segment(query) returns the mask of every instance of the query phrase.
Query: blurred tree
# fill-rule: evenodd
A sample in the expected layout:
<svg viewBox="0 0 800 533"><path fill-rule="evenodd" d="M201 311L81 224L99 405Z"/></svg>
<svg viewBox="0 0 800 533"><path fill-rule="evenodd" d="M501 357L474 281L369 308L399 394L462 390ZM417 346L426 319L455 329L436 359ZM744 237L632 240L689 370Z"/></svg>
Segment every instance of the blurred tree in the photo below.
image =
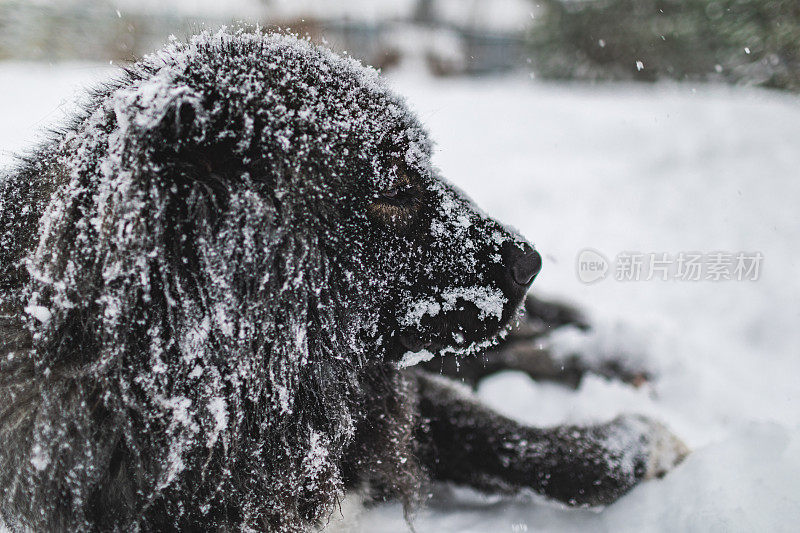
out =
<svg viewBox="0 0 800 533"><path fill-rule="evenodd" d="M537 0L546 10L530 34L531 58L538 75L551 78L614 79L714 79L800 90L800 0Z"/></svg>
<svg viewBox="0 0 800 533"><path fill-rule="evenodd" d="M431 24L435 21L434 6L434 0L417 0L412 16L412 21L422 24Z"/></svg>

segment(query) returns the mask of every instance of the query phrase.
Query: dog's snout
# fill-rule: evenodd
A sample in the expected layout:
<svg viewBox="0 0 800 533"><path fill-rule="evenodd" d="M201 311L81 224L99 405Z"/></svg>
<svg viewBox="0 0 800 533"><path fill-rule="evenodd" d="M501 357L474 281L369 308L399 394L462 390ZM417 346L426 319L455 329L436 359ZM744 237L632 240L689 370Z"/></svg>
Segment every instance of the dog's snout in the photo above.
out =
<svg viewBox="0 0 800 533"><path fill-rule="evenodd" d="M542 259L540 255L530 244L524 243L515 243L511 245L507 245L503 253L505 264L509 270L512 278L517 284L524 286L530 285L541 269L542 265Z"/></svg>

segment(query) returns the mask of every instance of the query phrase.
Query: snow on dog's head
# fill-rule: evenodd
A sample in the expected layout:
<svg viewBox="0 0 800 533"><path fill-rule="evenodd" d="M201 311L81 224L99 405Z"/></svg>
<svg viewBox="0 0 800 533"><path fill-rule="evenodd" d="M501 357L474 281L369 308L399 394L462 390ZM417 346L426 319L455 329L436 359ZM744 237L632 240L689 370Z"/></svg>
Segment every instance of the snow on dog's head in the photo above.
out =
<svg viewBox="0 0 800 533"><path fill-rule="evenodd" d="M233 499L236 469L269 480L274 505L312 506L336 495L341 483L336 461L354 433L354 404L360 393L359 371L364 365L414 361L408 352L472 351L487 343L509 323L540 267L542 259L524 240L480 212L464 195L440 179L430 162L431 142L402 99L389 92L373 70L293 37L225 31L178 42L132 66L123 79L96 93L86 111L37 164L36 172L54 193L11 229L35 236L2 240L19 243L2 253L23 271L9 274L25 280L19 304L30 311L38 367L47 370L66 362L101 379L107 393L98 400L108 413L135 412L123 426L130 455L156 464L132 491L149 499L148 488L192 491L190 470L218 480ZM91 459L111 451L86 449L81 462L36 475L66 476L90 470ZM67 425L33 437L45 456L57 456L58 431L81 431ZM245 513L266 504L248 500ZM215 489L202 497L211 502L221 494ZM178 521L183 504L177 496L174 510ZM208 463L212 450L226 459Z"/></svg>
<svg viewBox="0 0 800 533"><path fill-rule="evenodd" d="M107 210L108 197L138 190L146 195L141 178L145 171L171 182L159 208L172 224L165 235L184 264L206 272L215 303L213 316L194 319L201 324L207 318L210 334L236 339L260 321L243 305L259 276L261 286L271 286L267 302L303 287L310 293L297 300L327 298L324 312L297 307L287 327L297 329L296 356L308 350L305 330L315 325L310 316L328 316L347 337L335 351L338 358L346 354L398 359L406 352L474 351L492 341L512 317L541 263L538 255L526 242L477 210L463 194L441 180L430 163L431 141L402 99L389 92L373 70L291 37L220 33L195 37L189 44L177 43L139 65L135 80L114 92L87 123L87 129L115 121L110 138L99 212ZM112 298L107 301L106 313L113 317L118 311ZM291 248L280 255L278 242ZM196 226L210 223L201 236ZM190 211L192 228L183 227ZM102 214L93 219L100 230ZM137 203L126 201L128 210Z"/></svg>

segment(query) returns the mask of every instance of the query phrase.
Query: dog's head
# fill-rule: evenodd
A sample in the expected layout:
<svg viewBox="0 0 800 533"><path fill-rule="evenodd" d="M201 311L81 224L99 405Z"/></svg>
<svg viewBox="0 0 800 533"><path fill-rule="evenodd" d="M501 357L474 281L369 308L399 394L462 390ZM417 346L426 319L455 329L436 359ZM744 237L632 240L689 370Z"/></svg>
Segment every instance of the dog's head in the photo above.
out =
<svg viewBox="0 0 800 533"><path fill-rule="evenodd" d="M156 138L174 136L179 158L189 165L202 160L210 172L201 180L210 188L245 182L260 195L266 195L281 225L298 243L321 253L321 259L310 268L324 268L328 277L316 281L319 290L335 287L339 329L353 316L359 316L348 329L358 338L359 350L396 361L409 352L474 351L487 344L510 322L541 265L541 257L524 239L481 212L465 195L443 180L431 163L431 141L404 101L389 91L373 70L302 41L282 36L222 35L200 45L189 45L187 66L170 85L185 86L158 123L163 130ZM302 266L283 276L295 277ZM309 272L304 279L292 283L312 282Z"/></svg>
<svg viewBox="0 0 800 533"><path fill-rule="evenodd" d="M247 172L271 183L278 205L291 206L282 216L299 233L308 232L323 251L340 295L349 293L356 308L346 312L358 314L377 311L376 320L357 325L370 353L396 361L407 353L472 352L488 344L509 324L541 266L541 257L522 237L482 213L464 194L443 180L431 163L432 142L403 99L391 93L372 70L302 42L274 39L249 68L281 77L257 98L259 107L235 121L245 124L258 124L258 117L268 118L259 142L250 145L257 151L245 159L253 162Z"/></svg>
<svg viewBox="0 0 800 533"><path fill-rule="evenodd" d="M47 231L62 232L64 250L74 250L73 271L92 280L69 279L33 293L44 294L63 286L104 287L103 292L79 297L110 307L96 313L108 328L129 337L131 324L121 318L130 313L146 314L137 323L148 324L159 302L175 310L175 295L182 295L182 319L176 322L189 338L200 327L208 329L207 343L227 342L230 353L285 351L299 368L307 353L322 350L332 356L398 360L407 352L471 351L483 346L509 323L541 265L541 257L521 237L480 212L460 191L443 181L431 164L431 142L403 100L387 90L375 71L294 37L220 33L177 44L135 66L125 81L103 93L71 139L65 141L71 156L71 183L64 185L63 205L86 203L92 208L74 211L86 221L62 219ZM45 234L29 264L39 280L66 277L63 260L50 264L55 241ZM91 247L77 246L72 225L81 226ZM78 299L65 293L54 300ZM186 353L198 351L189 341Z"/></svg>

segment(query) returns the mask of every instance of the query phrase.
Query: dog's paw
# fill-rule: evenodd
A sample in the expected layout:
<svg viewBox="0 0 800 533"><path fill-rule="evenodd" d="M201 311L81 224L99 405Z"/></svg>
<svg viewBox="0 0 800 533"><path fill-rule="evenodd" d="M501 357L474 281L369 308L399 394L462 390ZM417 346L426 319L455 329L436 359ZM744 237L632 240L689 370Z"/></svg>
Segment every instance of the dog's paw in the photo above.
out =
<svg viewBox="0 0 800 533"><path fill-rule="evenodd" d="M641 475L643 480L662 477L669 471L683 461L690 452L688 446L662 423L641 415L621 415L611 423L632 435L638 435L638 442L643 446L638 452L644 465L644 469Z"/></svg>
<svg viewBox="0 0 800 533"><path fill-rule="evenodd" d="M641 415L622 415L608 422L591 426L561 426L555 429L549 440L552 447L546 461L553 468L548 472L549 480L543 491L547 495L563 502L570 506L589 507L610 505L641 482L656 477L662 476L683 460L690 451L683 442L661 423Z"/></svg>
<svg viewBox="0 0 800 533"><path fill-rule="evenodd" d="M659 373L658 361L652 356L646 333L621 323L596 324L590 329L581 329L570 326L557 329L541 339L541 345L551 353L554 360L561 361L563 367L577 369L581 374L590 373L600 375L610 379L615 379L639 387L653 380Z"/></svg>
<svg viewBox="0 0 800 533"><path fill-rule="evenodd" d="M644 479L658 478L662 477L670 470L682 462L689 454L690 450L686 444L678 437L671 432L667 427L660 423L651 420L651 429L647 465Z"/></svg>

